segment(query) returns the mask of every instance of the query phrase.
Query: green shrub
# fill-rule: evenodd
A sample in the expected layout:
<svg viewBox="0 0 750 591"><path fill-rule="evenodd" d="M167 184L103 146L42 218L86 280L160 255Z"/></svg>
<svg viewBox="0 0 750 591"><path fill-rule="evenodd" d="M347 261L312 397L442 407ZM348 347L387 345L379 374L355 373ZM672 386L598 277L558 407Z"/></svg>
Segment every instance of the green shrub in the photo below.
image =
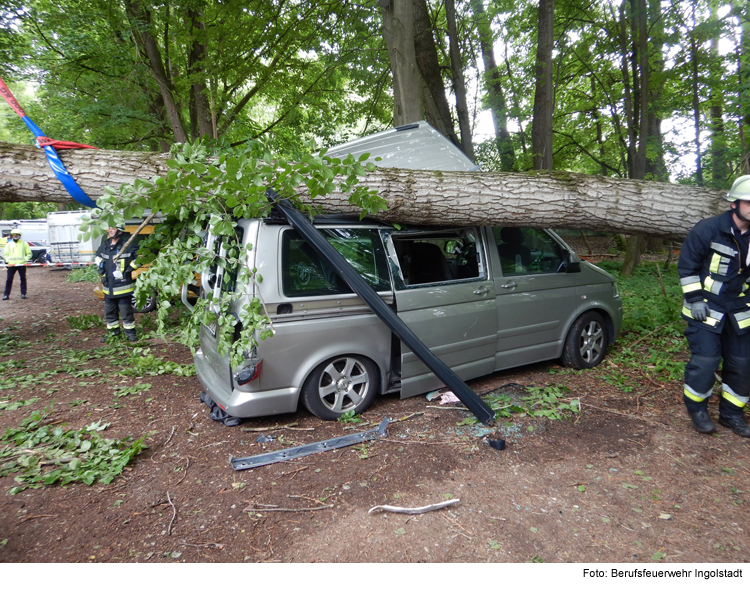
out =
<svg viewBox="0 0 750 591"><path fill-rule="evenodd" d="M71 270L66 278L66 282L81 282L98 283L98 271L96 265L90 265Z"/></svg>

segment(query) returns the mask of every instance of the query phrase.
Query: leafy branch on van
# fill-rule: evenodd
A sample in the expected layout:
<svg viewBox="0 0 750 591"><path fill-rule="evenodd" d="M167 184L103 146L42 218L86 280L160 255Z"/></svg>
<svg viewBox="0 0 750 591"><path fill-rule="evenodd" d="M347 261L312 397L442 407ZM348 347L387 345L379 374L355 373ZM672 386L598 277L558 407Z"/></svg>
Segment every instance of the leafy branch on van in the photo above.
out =
<svg viewBox="0 0 750 591"><path fill-rule="evenodd" d="M157 327L162 334L173 302L179 299L182 285L194 281L195 274L220 267L230 272L237 272L236 285L247 289L224 293L216 297L207 289L207 298L198 300L185 335L187 343L196 344L200 324L215 321L220 338L220 353L232 355L233 362L238 363L256 343L272 334L262 303L252 292L254 284L263 279L244 264L249 250L241 248L242 238L238 232L237 219L267 217L273 206L266 197L267 190L272 187L282 199L289 199L297 208L311 216L318 212L313 199L338 191L349 195L349 202L362 209L362 217L385 208L385 201L374 191L360 184L359 179L375 168L365 154L356 159L351 154L343 159L326 157L325 151L314 153L315 145L308 145L310 152L292 160L274 155L266 145L257 140L234 148L221 140L213 143L200 140L195 143L174 146L167 164L169 169L165 176L148 180L138 179L117 189L106 187L104 195L96 203L102 208L96 218L85 222L82 227L84 238L105 233L107 228L130 218L143 218L150 211L159 211L167 219L140 248L139 264L150 263L150 270L138 278L136 299L142 303L149 294L158 293ZM202 237L208 229L221 240L223 251L206 249ZM250 300L236 315L230 312L230 304L244 295ZM311 198L303 200L297 195L304 191Z"/></svg>

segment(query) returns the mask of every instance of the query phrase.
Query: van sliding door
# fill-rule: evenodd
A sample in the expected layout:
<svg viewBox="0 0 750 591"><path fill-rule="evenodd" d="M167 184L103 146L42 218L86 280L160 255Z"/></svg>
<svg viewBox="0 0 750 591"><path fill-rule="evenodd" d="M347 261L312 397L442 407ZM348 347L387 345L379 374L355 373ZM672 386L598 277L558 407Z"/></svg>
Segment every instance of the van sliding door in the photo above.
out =
<svg viewBox="0 0 750 591"><path fill-rule="evenodd" d="M484 249L477 229L463 229L414 232L389 232L386 241L394 282L398 315L425 345L461 378L465 380L491 373L494 368L497 323L494 284L488 273ZM401 365L401 398L407 398L443 386L442 382L407 348L402 344Z"/></svg>

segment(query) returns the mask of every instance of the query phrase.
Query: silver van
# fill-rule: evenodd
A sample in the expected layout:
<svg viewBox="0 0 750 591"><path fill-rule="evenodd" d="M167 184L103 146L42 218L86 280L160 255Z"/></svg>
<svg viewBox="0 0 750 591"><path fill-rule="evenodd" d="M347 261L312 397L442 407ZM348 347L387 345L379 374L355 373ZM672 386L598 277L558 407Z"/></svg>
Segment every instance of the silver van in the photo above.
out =
<svg viewBox="0 0 750 591"><path fill-rule="evenodd" d="M580 369L594 367L603 359L608 345L620 334L623 307L614 277L580 258L553 231L511 227L394 227L388 224L320 215L314 223L331 245L336 248L427 347L464 380L538 361L560 359L567 365ZM255 417L295 412L300 403L321 419L335 419L348 411L363 412L379 393L399 392L403 399L441 387L441 381L398 339L333 270L287 223L274 219L249 219L238 221L244 243L253 245L248 265L264 277L260 285L241 289L263 298L276 334L258 345L246 363L255 370L232 366L226 357L219 355L215 325L203 325L195 360L196 372L209 398L232 417ZM235 290L234 282L219 268L202 276L203 289ZM207 248L218 253L222 247L212 234L207 235ZM248 302L244 295L233 304L239 308Z"/></svg>

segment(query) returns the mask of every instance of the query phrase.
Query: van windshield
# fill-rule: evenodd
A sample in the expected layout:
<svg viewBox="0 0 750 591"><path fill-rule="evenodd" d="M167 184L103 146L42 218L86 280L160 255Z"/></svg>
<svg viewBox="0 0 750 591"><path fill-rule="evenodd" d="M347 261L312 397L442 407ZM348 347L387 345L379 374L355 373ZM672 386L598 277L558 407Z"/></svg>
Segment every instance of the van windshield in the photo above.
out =
<svg viewBox="0 0 750 591"><path fill-rule="evenodd" d="M291 297L329 295L354 293L349 287L336 273L333 267L319 256L306 241L299 236L296 231L290 230L284 232L282 239L282 283L284 296ZM322 234L365 280L375 291L390 291L390 282L387 269L384 249L378 232L374 229L354 228L321 229Z"/></svg>

